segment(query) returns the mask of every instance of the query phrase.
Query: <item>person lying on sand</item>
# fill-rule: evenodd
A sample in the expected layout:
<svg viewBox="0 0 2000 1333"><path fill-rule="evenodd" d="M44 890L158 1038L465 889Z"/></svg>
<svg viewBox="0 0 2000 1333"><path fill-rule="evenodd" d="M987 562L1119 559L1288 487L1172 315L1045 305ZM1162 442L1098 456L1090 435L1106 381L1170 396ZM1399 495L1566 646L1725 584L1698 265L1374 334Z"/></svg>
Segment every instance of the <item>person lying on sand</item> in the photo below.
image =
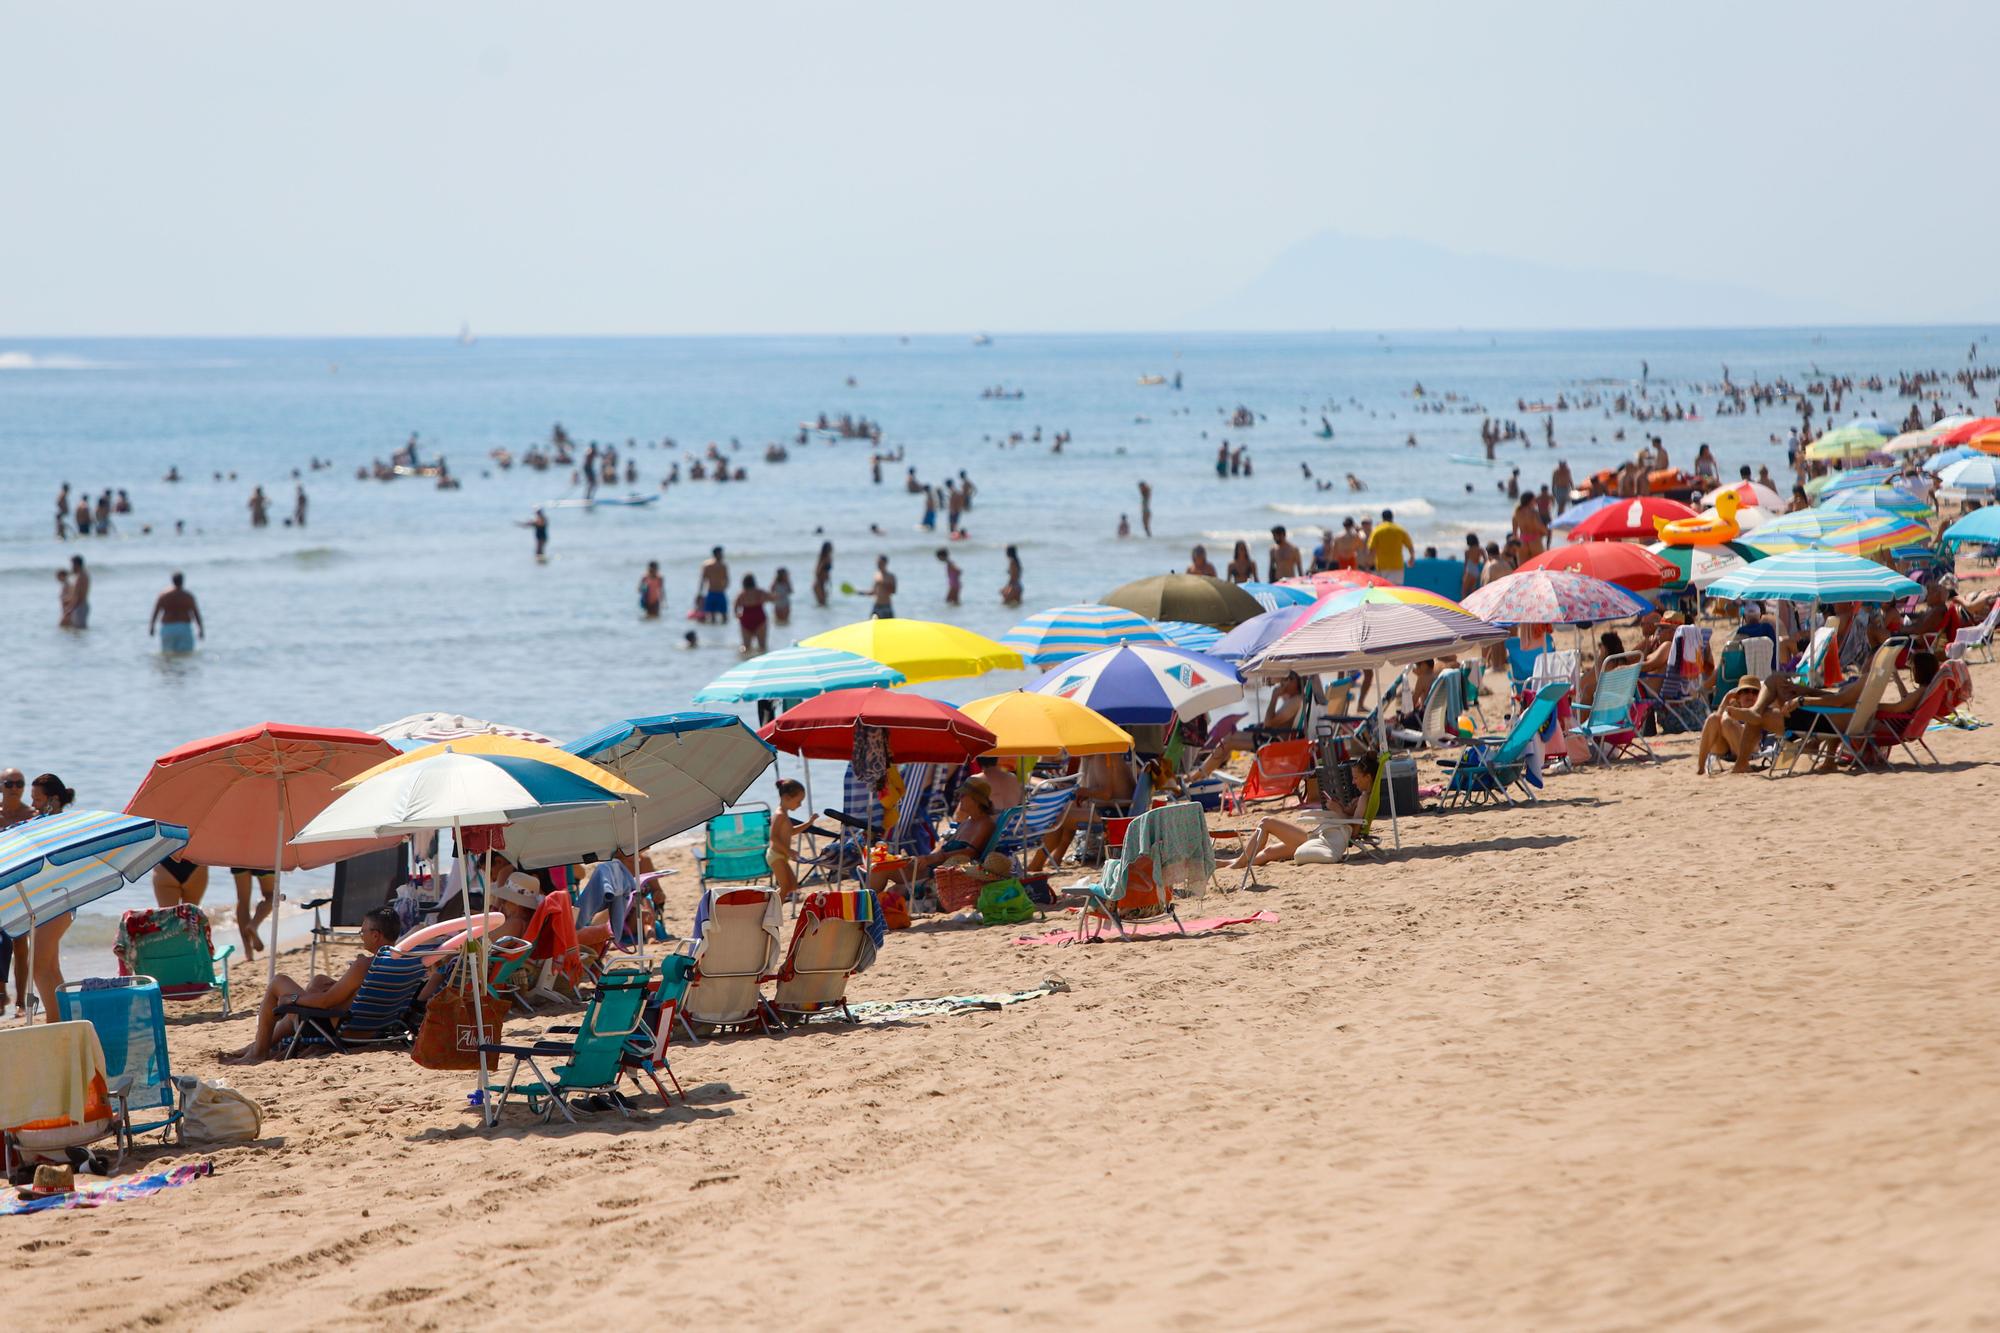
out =
<svg viewBox="0 0 2000 1333"><path fill-rule="evenodd" d="M393 943L401 931L401 921L394 910L386 906L370 910L363 918L359 937L366 953L352 962L338 980L320 974L303 986L282 973L268 986L260 1007L255 1036L250 1043L236 1051L221 1054L220 1059L227 1064L255 1064L269 1057L276 1041L291 1034L299 1022L292 1016L279 1021L275 1010L291 1002L316 1010L337 1010L347 1005L359 990L378 950Z"/></svg>

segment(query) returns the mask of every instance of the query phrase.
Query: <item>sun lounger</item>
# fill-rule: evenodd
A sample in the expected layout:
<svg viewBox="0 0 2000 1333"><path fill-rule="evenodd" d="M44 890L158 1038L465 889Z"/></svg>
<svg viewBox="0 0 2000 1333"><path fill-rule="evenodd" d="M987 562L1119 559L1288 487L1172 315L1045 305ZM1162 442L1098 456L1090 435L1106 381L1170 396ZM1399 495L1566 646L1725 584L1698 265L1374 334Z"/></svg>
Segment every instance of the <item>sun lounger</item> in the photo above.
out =
<svg viewBox="0 0 2000 1333"><path fill-rule="evenodd" d="M234 944L214 953L208 918L197 906L182 904L172 907L128 911L122 916L114 949L122 976L148 976L154 979L164 1000L190 1001L220 990L224 1017L230 1016L228 961L235 951Z"/></svg>
<svg viewBox="0 0 2000 1333"><path fill-rule="evenodd" d="M785 959L770 979L777 983L769 1006L784 1021L796 1024L826 1009L837 1009L851 1021L846 1002L848 978L871 965L882 942L884 926L879 899L873 891L844 889L808 895L802 902Z"/></svg>
<svg viewBox="0 0 2000 1333"><path fill-rule="evenodd" d="M284 1046L280 1059L290 1059L304 1046L326 1046L343 1055L360 1048L409 1045L413 1037L411 1018L413 1005L429 974L421 954L401 954L385 945L370 963L361 984L347 1006L337 1009L314 1008L293 1003L278 1006L276 1017L297 1017L298 1025Z"/></svg>
<svg viewBox="0 0 2000 1333"><path fill-rule="evenodd" d="M170 1131L177 1142L181 1136L181 1117L171 1065L161 990L154 980L144 977L90 978L60 986L56 1002L62 1021L86 1021L96 1030L105 1061L108 1088L119 1096L126 1119L126 1138L156 1130Z"/></svg>
<svg viewBox="0 0 2000 1333"><path fill-rule="evenodd" d="M1246 805L1261 801L1282 801L1294 795L1299 789L1302 779L1314 770L1313 742L1305 737L1274 742L1258 749L1238 795L1239 800Z"/></svg>
<svg viewBox="0 0 2000 1333"><path fill-rule="evenodd" d="M488 1086L487 1093L498 1098L494 1111L495 1121L516 1092L526 1097L529 1110L547 1124L559 1110L567 1122L575 1123L575 1110L609 1108L629 1117L628 1101L616 1091L624 1072L628 1044L641 1027L642 1009L656 979L650 969L617 969L602 973L593 989L583 1017L569 1042L542 1041L529 1045L505 1043L481 1044L480 1051L489 1055L514 1057L505 1083ZM534 1079L523 1083L519 1077L524 1064ZM587 1108L581 1101L586 1096L603 1099ZM548 1061L553 1075L542 1068Z"/></svg>
<svg viewBox="0 0 2000 1333"><path fill-rule="evenodd" d="M705 891L696 914L694 972L679 1011L683 1029L694 1040L697 1027L718 1031L735 1030L753 1024L768 1032L760 981L775 969L780 955L781 906L777 890L768 887Z"/></svg>
<svg viewBox="0 0 2000 1333"><path fill-rule="evenodd" d="M1782 771L1790 772L1805 749L1820 741L1832 741L1839 756L1848 759L1858 772L1867 769L1876 714L1883 695L1894 677L1897 659L1909 645L1909 638L1900 636L1886 641L1874 652L1853 707L1800 704L1799 711L1808 715L1811 721L1803 731L1788 729L1780 743L1780 753L1787 757ZM1778 772L1778 764L1772 765L1772 774Z"/></svg>
<svg viewBox="0 0 2000 1333"><path fill-rule="evenodd" d="M1476 738L1458 758L1438 760L1450 773L1443 805L1514 804L1515 788L1530 802L1536 800L1528 772L1528 749L1536 737L1547 728L1570 689L1566 681L1553 681L1542 686L1528 706L1518 715L1505 736Z"/></svg>
<svg viewBox="0 0 2000 1333"><path fill-rule="evenodd" d="M1997 624L2000 624L2000 600L1996 600L1986 617L1977 625L1959 629L1945 651L1945 656L1952 660L1962 660L1972 653L1978 653L1981 662L1992 663L1995 659L1992 644Z"/></svg>

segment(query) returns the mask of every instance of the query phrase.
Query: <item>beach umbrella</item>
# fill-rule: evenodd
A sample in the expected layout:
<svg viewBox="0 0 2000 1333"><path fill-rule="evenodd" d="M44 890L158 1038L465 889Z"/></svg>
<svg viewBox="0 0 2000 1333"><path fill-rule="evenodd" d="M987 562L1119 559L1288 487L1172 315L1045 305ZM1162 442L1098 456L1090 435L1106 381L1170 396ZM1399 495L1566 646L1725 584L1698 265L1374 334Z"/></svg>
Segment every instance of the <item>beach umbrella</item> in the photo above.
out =
<svg viewBox="0 0 2000 1333"><path fill-rule="evenodd" d="M1696 517L1696 511L1685 504L1658 495L1623 499L1592 514L1571 528L1573 540L1599 541L1635 538L1653 539L1657 534L1655 520L1672 521Z"/></svg>
<svg viewBox="0 0 2000 1333"><path fill-rule="evenodd" d="M1596 542L1586 541L1553 548L1522 562L1517 572L1529 572L1541 569L1580 573L1625 587L1630 591L1643 592L1658 588L1674 577L1675 568L1641 546L1618 542Z"/></svg>
<svg viewBox="0 0 2000 1333"><path fill-rule="evenodd" d="M1964 459L1982 456L1982 451L1962 445L1944 449L1925 461L1923 466L1926 471L1937 474L1952 463Z"/></svg>
<svg viewBox="0 0 2000 1333"><path fill-rule="evenodd" d="M370 733L388 740L404 750L443 741L463 739L479 735L499 735L552 746L556 744L551 738L528 729L509 726L450 712L422 712L370 729Z"/></svg>
<svg viewBox="0 0 2000 1333"><path fill-rule="evenodd" d="M2000 417L1983 416L1962 420L1938 432L1937 441L1940 446L1954 446L1967 444L1974 439L2000 429Z"/></svg>
<svg viewBox="0 0 2000 1333"><path fill-rule="evenodd" d="M1244 690L1236 670L1218 658L1169 647L1127 646L1106 650L1058 667L1027 687L1034 692L1070 699L1117 723L1128 725L1162 725L1179 718L1190 718L1241 698Z"/></svg>
<svg viewBox="0 0 2000 1333"><path fill-rule="evenodd" d="M1732 600L1780 600L1821 603L1884 602L1921 593L1921 585L1877 563L1838 551L1815 549L1776 555L1718 579L1707 591L1710 597Z"/></svg>
<svg viewBox="0 0 2000 1333"><path fill-rule="evenodd" d="M158 757L125 807L126 813L181 825L190 830L186 858L202 865L272 870L278 877L269 919L267 978L275 979L284 871L327 865L386 845L381 838L294 847L289 839L335 799L337 785L398 754L395 746L378 735L342 728L319 728L269 722L187 743Z"/></svg>
<svg viewBox="0 0 2000 1333"><path fill-rule="evenodd" d="M1823 499L1817 507L1820 511L1846 513L1851 521L1862 513L1888 512L1910 517L1924 517L1932 512L1930 504L1895 486L1871 486L1837 492Z"/></svg>
<svg viewBox="0 0 2000 1333"><path fill-rule="evenodd" d="M1633 618L1653 608L1644 599L1618 585L1592 576L1564 571L1536 570L1512 573L1474 591L1466 597L1463 610L1496 625L1540 624L1545 625L1594 624Z"/></svg>
<svg viewBox="0 0 2000 1333"><path fill-rule="evenodd" d="M973 631L947 623L895 618L878 618L857 622L801 640L801 646L847 651L881 663L901 672L910 684L977 676L997 669L1019 669L1024 663L1017 652Z"/></svg>
<svg viewBox="0 0 2000 1333"><path fill-rule="evenodd" d="M1155 621L1185 621L1228 630L1266 609L1240 587L1217 577L1165 573L1121 585L1100 599L1103 603L1128 609Z"/></svg>
<svg viewBox="0 0 2000 1333"><path fill-rule="evenodd" d="M1509 632L1466 612L1412 604L1365 604L1293 630L1244 664L1244 676L1268 679L1294 672L1313 673L1384 666L1417 661L1504 639Z"/></svg>
<svg viewBox="0 0 2000 1333"><path fill-rule="evenodd" d="M1943 543L1955 546L1960 543L2000 544L2000 506L1986 506L1962 516L1945 529L1939 540Z"/></svg>
<svg viewBox="0 0 2000 1333"><path fill-rule="evenodd" d="M1573 529L1576 525L1619 502L1619 497L1604 495L1591 497L1572 504L1549 521L1550 529Z"/></svg>
<svg viewBox="0 0 2000 1333"><path fill-rule="evenodd" d="M1886 442L1885 436L1879 432L1851 427L1842 427L1823 434L1805 447L1805 458L1816 461L1840 460L1864 457L1880 450Z"/></svg>
<svg viewBox="0 0 2000 1333"><path fill-rule="evenodd" d="M1751 547L1767 555L1773 555L1814 548L1821 537L1853 522L1856 516L1832 509L1814 509L1780 515L1738 539L1740 543Z"/></svg>
<svg viewBox="0 0 2000 1333"><path fill-rule="evenodd" d="M1866 432L1885 437L1897 434L1897 427L1886 422L1879 418L1857 418L1845 424L1842 428Z"/></svg>
<svg viewBox="0 0 2000 1333"><path fill-rule="evenodd" d="M1391 586L1390 581L1369 571L1343 568L1317 571L1280 580L1282 585L1308 588L1317 597L1349 587L1377 586Z"/></svg>
<svg viewBox="0 0 2000 1333"><path fill-rule="evenodd" d="M34 927L106 896L147 874L156 864L185 846L189 832L182 826L147 818L102 811L72 811L29 820L0 832L0 932L28 939L28 978L33 979Z"/></svg>
<svg viewBox="0 0 2000 1333"><path fill-rule="evenodd" d="M1764 510L1774 513L1782 511L1785 501L1774 488L1755 481L1739 480L1710 492L1701 499L1705 509L1713 509L1719 497L1726 492L1735 492L1740 507Z"/></svg>
<svg viewBox="0 0 2000 1333"><path fill-rule="evenodd" d="M1401 585L1388 585L1383 587L1352 588L1329 593L1293 617L1288 628L1295 628L1360 605L1416 604L1432 606L1451 611L1465 611L1461 604L1447 597L1419 588Z"/></svg>
<svg viewBox="0 0 2000 1333"><path fill-rule="evenodd" d="M643 793L615 775L551 746L491 734L438 743L391 759L342 784L346 789L293 839L305 843L415 834L452 829L462 914L469 919L471 863L464 844L465 827L505 824L588 805L612 806ZM483 1125L492 1123L484 1050L477 1061ZM476 977L485 978L488 970L488 938L483 930L475 938ZM483 984L472 986L476 1029L484 1040Z"/></svg>
<svg viewBox="0 0 2000 1333"><path fill-rule="evenodd" d="M1222 637L1223 631L1207 625L1199 625L1188 622L1169 621L1157 623L1157 627L1170 644L1181 648L1198 652L1209 652Z"/></svg>
<svg viewBox="0 0 2000 1333"><path fill-rule="evenodd" d="M1165 644L1167 640L1153 623L1146 618L1121 607L1092 604L1076 604L1039 612L1002 634L998 642L1018 652L1027 665L1046 667L1126 642Z"/></svg>
<svg viewBox="0 0 2000 1333"><path fill-rule="evenodd" d="M1937 447L1938 437L1944 428L1935 426L1898 434L1883 445L1883 452L1893 455L1918 452Z"/></svg>
<svg viewBox="0 0 2000 1333"><path fill-rule="evenodd" d="M505 834L507 859L526 870L636 852L725 811L773 763L772 749L736 716L709 712L686 712L618 721L571 742L559 750L627 783L636 792L619 805L591 804L545 814ZM457 753L482 744L482 753L537 757L503 738L452 743Z"/></svg>
<svg viewBox="0 0 2000 1333"><path fill-rule="evenodd" d="M1886 484L1898 474L1894 467L1871 466L1833 472L1811 480L1806 486L1809 496L1816 497L1848 490Z"/></svg>
<svg viewBox="0 0 2000 1333"><path fill-rule="evenodd" d="M1213 646L1204 650L1208 655L1233 662L1252 656L1296 626L1302 611L1297 607L1286 607L1266 612L1245 622L1221 636ZM1354 592L1368 591L1364 589L1348 589Z"/></svg>
<svg viewBox="0 0 2000 1333"><path fill-rule="evenodd" d="M903 672L852 652L792 645L738 663L694 693L694 703L738 703L765 700L804 700L835 689L875 686L886 687L907 683Z"/></svg>
<svg viewBox="0 0 2000 1333"><path fill-rule="evenodd" d="M1238 585L1267 611L1310 605L1317 597L1308 589L1280 584L1253 581Z"/></svg>
<svg viewBox="0 0 2000 1333"><path fill-rule="evenodd" d="M1669 546L1657 543L1645 549L1675 567L1678 576L1665 586L1676 589L1689 586L1703 591L1716 579L1753 561L1764 557L1764 552L1741 541L1701 547ZM1752 511L1738 510L1739 515Z"/></svg>
<svg viewBox="0 0 2000 1333"><path fill-rule="evenodd" d="M1947 465L1936 474L1939 484L1963 490L2000 491L2000 460L1982 454L1976 457L1961 459Z"/></svg>
<svg viewBox="0 0 2000 1333"><path fill-rule="evenodd" d="M1827 533L1817 541L1818 548L1860 556L1870 556L1882 551L1896 552L1927 549L1935 538L1926 524L1892 513L1883 513L1858 520Z"/></svg>
<svg viewBox="0 0 2000 1333"><path fill-rule="evenodd" d="M794 707L760 730L757 735L778 750L807 758L850 759L854 751L857 726L874 727L885 733L891 762L930 762L959 763L990 750L995 743L994 734L951 705L925 697L877 688L832 691Z"/></svg>
<svg viewBox="0 0 2000 1333"><path fill-rule="evenodd" d="M996 739L990 753L1002 757L1113 754L1123 754L1134 746L1130 734L1092 709L1057 695L1017 690L973 700L960 711L993 733Z"/></svg>

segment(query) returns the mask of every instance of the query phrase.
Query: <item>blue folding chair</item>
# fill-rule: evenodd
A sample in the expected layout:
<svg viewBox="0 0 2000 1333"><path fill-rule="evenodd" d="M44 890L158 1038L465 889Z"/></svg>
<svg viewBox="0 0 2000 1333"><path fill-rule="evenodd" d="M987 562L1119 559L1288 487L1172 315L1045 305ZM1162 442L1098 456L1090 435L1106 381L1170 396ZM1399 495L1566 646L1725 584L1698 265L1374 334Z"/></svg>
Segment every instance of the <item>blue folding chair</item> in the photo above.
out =
<svg viewBox="0 0 2000 1333"><path fill-rule="evenodd" d="M768 855L771 836L771 811L768 804L742 807L711 818L705 827L704 846L694 851L701 889L713 884L763 882L769 879Z"/></svg>
<svg viewBox="0 0 2000 1333"><path fill-rule="evenodd" d="M1438 760L1450 773L1443 805L1515 804L1513 789L1517 788L1528 801L1535 801L1527 764L1527 750L1534 738L1547 728L1571 686L1564 680L1542 685L1531 703L1519 714L1504 737L1482 737L1472 742L1460 758Z"/></svg>
<svg viewBox="0 0 2000 1333"><path fill-rule="evenodd" d="M1024 869L1023 858L1061 823L1075 797L1077 778L1073 775L1043 784L1029 794L1010 830L997 843L995 849L1013 858L1017 873Z"/></svg>
<svg viewBox="0 0 2000 1333"><path fill-rule="evenodd" d="M1638 721L1633 716L1640 684L1641 658L1636 652L1608 657L1600 666L1594 697L1588 705L1578 705L1575 711L1582 715L1582 721L1569 729L1570 734L1582 736L1589 745L1594 759L1600 764L1607 764L1613 756L1636 750L1652 760L1656 757L1639 731Z"/></svg>
<svg viewBox="0 0 2000 1333"><path fill-rule="evenodd" d="M61 1021L88 1021L96 1031L105 1056L107 1080L125 1118L125 1138L155 1130L169 1130L177 1142L182 1139L182 1124L170 1061L161 989L153 979L142 975L92 979L60 985L56 1000ZM139 1121L140 1113L158 1116Z"/></svg>

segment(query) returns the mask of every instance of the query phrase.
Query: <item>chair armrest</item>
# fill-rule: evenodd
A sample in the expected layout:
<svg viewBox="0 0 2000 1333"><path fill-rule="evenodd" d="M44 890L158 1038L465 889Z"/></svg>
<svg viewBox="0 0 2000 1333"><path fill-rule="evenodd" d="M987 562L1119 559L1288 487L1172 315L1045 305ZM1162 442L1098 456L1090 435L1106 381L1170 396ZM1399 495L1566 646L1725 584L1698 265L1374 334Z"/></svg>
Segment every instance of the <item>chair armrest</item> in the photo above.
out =
<svg viewBox="0 0 2000 1333"><path fill-rule="evenodd" d="M220 951L212 954L212 962L225 962L237 952L237 945L231 944L226 946Z"/></svg>
<svg viewBox="0 0 2000 1333"><path fill-rule="evenodd" d="M316 909L330 904L333 900L330 896L309 900L296 905L302 909Z"/></svg>
<svg viewBox="0 0 2000 1333"><path fill-rule="evenodd" d="M351 1012L351 1007L344 1007L337 1009L326 1009L304 1005L295 1001L280 1005L274 1012L274 1017L295 1016L307 1016L337 1022L344 1021Z"/></svg>
<svg viewBox="0 0 2000 1333"><path fill-rule="evenodd" d="M482 1044L478 1047L479 1053L486 1054L510 1055L522 1058L529 1058L570 1050L566 1045L552 1049L543 1045L521 1046L509 1044Z"/></svg>

